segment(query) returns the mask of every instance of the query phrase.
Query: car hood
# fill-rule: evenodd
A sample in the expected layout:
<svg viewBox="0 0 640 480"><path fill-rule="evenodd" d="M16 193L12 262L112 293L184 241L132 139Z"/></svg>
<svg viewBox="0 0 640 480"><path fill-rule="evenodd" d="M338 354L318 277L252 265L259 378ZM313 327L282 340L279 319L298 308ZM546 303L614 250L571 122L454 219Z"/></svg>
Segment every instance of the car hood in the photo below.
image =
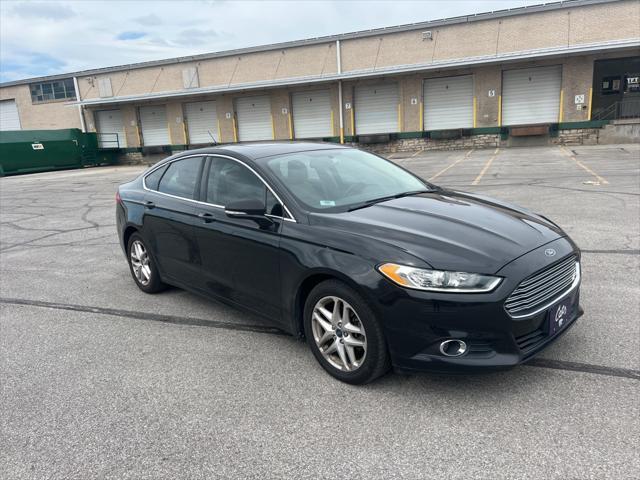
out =
<svg viewBox="0 0 640 480"><path fill-rule="evenodd" d="M395 246L427 263L433 268L484 273L494 273L510 261L538 247L565 235L559 227L548 220L527 210L496 200L472 194L442 190L386 201L347 213L314 215L312 222L327 227L378 240ZM384 258L379 261L393 261L393 258Z"/></svg>

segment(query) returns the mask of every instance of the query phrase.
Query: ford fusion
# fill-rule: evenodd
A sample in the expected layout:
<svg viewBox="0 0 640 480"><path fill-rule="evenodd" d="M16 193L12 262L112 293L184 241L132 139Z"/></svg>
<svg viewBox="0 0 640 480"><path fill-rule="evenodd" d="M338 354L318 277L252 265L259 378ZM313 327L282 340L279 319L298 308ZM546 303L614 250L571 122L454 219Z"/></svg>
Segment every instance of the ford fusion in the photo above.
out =
<svg viewBox="0 0 640 480"><path fill-rule="evenodd" d="M553 222L533 212L490 198L441 188L378 156L344 146L310 143L265 143L214 147L184 152L161 161L134 180L119 187L117 197L117 229L134 281L143 292L157 293L168 284L245 308L268 318L281 329L306 340L320 365L335 378L353 384L368 383L393 368L400 371L475 372L506 368L525 362L563 334L583 312L579 304L580 252L572 240Z"/></svg>

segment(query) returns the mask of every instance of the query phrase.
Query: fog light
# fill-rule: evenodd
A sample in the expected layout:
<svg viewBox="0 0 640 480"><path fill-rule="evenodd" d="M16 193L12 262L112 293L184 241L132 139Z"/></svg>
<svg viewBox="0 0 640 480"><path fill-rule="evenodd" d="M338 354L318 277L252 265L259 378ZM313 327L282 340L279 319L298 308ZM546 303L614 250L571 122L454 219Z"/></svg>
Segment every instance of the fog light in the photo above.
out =
<svg viewBox="0 0 640 480"><path fill-rule="evenodd" d="M442 354L448 357L457 357L462 355L466 353L467 349L467 345L464 341L455 339L450 339L442 342L439 348Z"/></svg>

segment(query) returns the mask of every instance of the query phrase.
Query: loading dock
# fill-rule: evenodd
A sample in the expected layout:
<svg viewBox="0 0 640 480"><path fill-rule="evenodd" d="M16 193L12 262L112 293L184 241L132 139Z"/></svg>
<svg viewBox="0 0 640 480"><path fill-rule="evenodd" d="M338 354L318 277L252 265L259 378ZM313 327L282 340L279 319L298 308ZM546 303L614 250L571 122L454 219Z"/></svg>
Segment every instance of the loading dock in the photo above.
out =
<svg viewBox="0 0 640 480"><path fill-rule="evenodd" d="M355 132L357 135L368 134L375 134L395 132L399 131L399 87L397 83L384 83L386 84L368 85L359 85L355 87Z"/></svg>
<svg viewBox="0 0 640 480"><path fill-rule="evenodd" d="M164 105L140 107L139 111L143 141L143 146L162 146L171 144L169 136L166 109Z"/></svg>
<svg viewBox="0 0 640 480"><path fill-rule="evenodd" d="M473 128L473 75L467 75L457 76L427 79L424 83L424 124L425 130L437 130L459 128Z"/></svg>
<svg viewBox="0 0 640 480"><path fill-rule="evenodd" d="M8 131L21 130L20 120L16 103L14 99L4 100L0 101L0 131Z"/></svg>
<svg viewBox="0 0 640 480"><path fill-rule="evenodd" d="M562 72L562 67L558 65L550 66L506 70L502 72L502 112L504 125L517 125L554 123L559 121Z"/></svg>
<svg viewBox="0 0 640 480"><path fill-rule="evenodd" d="M121 111L117 109L115 110L103 110L95 112L96 126L98 134L98 143L100 148L125 148L127 145L125 130Z"/></svg>
<svg viewBox="0 0 640 480"><path fill-rule="evenodd" d="M194 102L185 104L185 117L188 133L188 143L193 145L196 144L209 144L220 141L217 114L216 101L206 101L204 102Z"/></svg>
<svg viewBox="0 0 640 480"><path fill-rule="evenodd" d="M271 115L271 110L270 97L265 95L261 96L241 97L236 99L235 104L235 111L237 120L238 136L238 141L250 141L269 140L273 139L273 129Z"/></svg>
<svg viewBox="0 0 640 480"><path fill-rule="evenodd" d="M295 138L299 139L308 138L317 138L328 137L332 135L331 114L331 98L329 90L317 90L319 91L299 92L294 92L291 96L292 110Z"/></svg>

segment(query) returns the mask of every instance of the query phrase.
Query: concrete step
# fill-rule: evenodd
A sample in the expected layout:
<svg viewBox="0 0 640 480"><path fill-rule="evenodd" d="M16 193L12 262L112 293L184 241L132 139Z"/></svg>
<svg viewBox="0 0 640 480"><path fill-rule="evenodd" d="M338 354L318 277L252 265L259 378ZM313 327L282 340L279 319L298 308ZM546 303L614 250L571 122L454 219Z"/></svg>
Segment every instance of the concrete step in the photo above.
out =
<svg viewBox="0 0 640 480"><path fill-rule="evenodd" d="M640 124L640 117L636 118L632 118L620 119L612 120L611 125L625 125Z"/></svg>
<svg viewBox="0 0 640 480"><path fill-rule="evenodd" d="M626 119L624 120L617 120L607 125L599 131L598 142L600 144L633 143L640 143L640 119Z"/></svg>

